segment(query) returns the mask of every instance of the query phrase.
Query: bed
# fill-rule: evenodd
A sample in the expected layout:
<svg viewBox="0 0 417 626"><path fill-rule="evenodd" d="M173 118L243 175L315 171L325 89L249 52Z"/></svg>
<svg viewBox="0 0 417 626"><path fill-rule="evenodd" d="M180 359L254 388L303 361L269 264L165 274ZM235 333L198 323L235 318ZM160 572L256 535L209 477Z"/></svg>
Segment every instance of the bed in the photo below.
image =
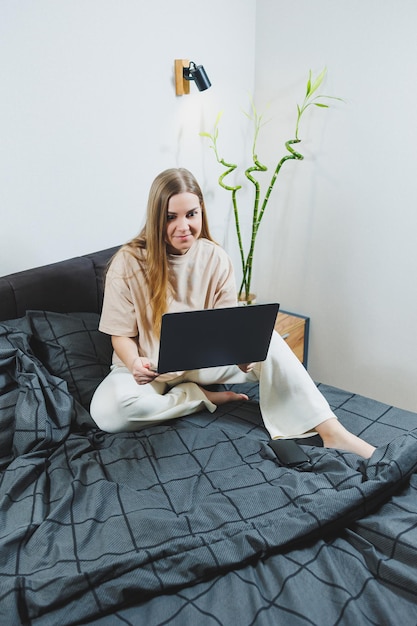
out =
<svg viewBox="0 0 417 626"><path fill-rule="evenodd" d="M268 436L260 418L257 385L243 385L251 400L222 406L213 414L206 411L129 434L106 434L96 427L87 410L93 391L109 370L111 352L110 339L96 330L103 294L103 272L114 248L0 278L0 624L35 626L88 624L112 625L284 625L393 624L417 625L417 415L322 383L317 383L343 424L378 447L368 462L344 451L323 449L316 438L299 441L312 461L297 468L281 467L268 445Z"/></svg>

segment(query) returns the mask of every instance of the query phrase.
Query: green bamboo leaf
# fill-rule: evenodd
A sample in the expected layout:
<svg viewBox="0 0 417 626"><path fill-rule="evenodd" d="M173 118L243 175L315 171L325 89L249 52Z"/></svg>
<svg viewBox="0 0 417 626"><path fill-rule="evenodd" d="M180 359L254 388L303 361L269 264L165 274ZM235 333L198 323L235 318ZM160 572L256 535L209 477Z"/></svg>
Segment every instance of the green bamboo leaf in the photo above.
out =
<svg viewBox="0 0 417 626"><path fill-rule="evenodd" d="M311 88L310 95L314 93L321 85L325 77L328 68L324 68L320 74L318 75Z"/></svg>
<svg viewBox="0 0 417 626"><path fill-rule="evenodd" d="M324 98L336 100L343 102L344 102L344 99L342 98L337 97L323 94L321 94L316 98Z"/></svg>
<svg viewBox="0 0 417 626"><path fill-rule="evenodd" d="M323 108L329 108L329 105L328 105L321 103L313 103L315 106Z"/></svg>
<svg viewBox="0 0 417 626"><path fill-rule="evenodd" d="M211 134L210 134L207 132L201 132L200 131L199 136L204 137L206 137L210 139L212 138Z"/></svg>
<svg viewBox="0 0 417 626"><path fill-rule="evenodd" d="M217 127L223 114L223 110L221 110L217 115L214 126Z"/></svg>
<svg viewBox="0 0 417 626"><path fill-rule="evenodd" d="M307 99L309 95L311 90L311 69L309 72L309 76L306 89L306 97Z"/></svg>

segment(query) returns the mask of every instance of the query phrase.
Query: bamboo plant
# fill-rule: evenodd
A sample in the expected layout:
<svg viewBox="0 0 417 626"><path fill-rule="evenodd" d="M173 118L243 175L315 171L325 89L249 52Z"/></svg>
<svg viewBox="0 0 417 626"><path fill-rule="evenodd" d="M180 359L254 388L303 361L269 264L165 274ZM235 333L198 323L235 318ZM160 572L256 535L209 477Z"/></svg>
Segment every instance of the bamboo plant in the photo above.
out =
<svg viewBox="0 0 417 626"><path fill-rule="evenodd" d="M217 115L212 133L200 132L201 136L209 139L217 162L226 169L219 177L218 182L221 187L231 193L232 204L242 270L242 279L239 290L239 299L250 304L253 260L256 240L259 228L279 173L284 163L289 160L303 160L303 155L296 151L293 146L301 142L299 135L299 128L301 119L307 109L312 105L322 108L329 108L323 101L331 98L339 100L341 99L317 93L323 82L326 75L326 67L314 79L310 69L303 103L297 106L297 112L294 137L285 142L286 154L278 161L262 200L260 183L254 175L257 172L266 172L268 168L259 161L257 153L257 142L261 128L264 124L263 115L259 113L252 101L250 112L245 114L253 124L252 163L244 172L246 177L254 187L254 197L252 215L251 236L248 250L246 252L243 244L240 223L241 214L238 205L238 193L242 186L238 184L234 185L228 184L224 179L237 169L237 165L229 162L220 156L218 144L219 128L222 112Z"/></svg>

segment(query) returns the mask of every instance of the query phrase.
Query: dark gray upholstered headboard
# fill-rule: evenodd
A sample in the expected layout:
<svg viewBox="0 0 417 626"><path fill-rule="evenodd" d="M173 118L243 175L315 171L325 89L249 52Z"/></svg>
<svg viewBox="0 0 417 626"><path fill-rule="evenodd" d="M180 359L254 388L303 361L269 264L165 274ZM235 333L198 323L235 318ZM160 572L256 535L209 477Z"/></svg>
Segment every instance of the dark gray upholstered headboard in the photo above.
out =
<svg viewBox="0 0 417 626"><path fill-rule="evenodd" d="M100 312L102 303L104 271L111 256L117 251L118 247L92 253L44 266L0 277L0 321L12 319L24 316L27 310L40 310L60 312Z"/></svg>

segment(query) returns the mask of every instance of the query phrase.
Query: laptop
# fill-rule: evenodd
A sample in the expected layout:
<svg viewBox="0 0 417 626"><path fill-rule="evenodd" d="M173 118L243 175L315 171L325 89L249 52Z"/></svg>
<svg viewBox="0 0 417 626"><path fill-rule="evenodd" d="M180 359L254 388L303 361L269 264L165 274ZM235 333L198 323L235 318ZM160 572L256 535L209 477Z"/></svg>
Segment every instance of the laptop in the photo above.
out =
<svg viewBox="0 0 417 626"><path fill-rule="evenodd" d="M170 372L263 361L266 357L279 308L277 303L241 306L163 314L162 320L159 355L157 370L159 374Z"/></svg>

